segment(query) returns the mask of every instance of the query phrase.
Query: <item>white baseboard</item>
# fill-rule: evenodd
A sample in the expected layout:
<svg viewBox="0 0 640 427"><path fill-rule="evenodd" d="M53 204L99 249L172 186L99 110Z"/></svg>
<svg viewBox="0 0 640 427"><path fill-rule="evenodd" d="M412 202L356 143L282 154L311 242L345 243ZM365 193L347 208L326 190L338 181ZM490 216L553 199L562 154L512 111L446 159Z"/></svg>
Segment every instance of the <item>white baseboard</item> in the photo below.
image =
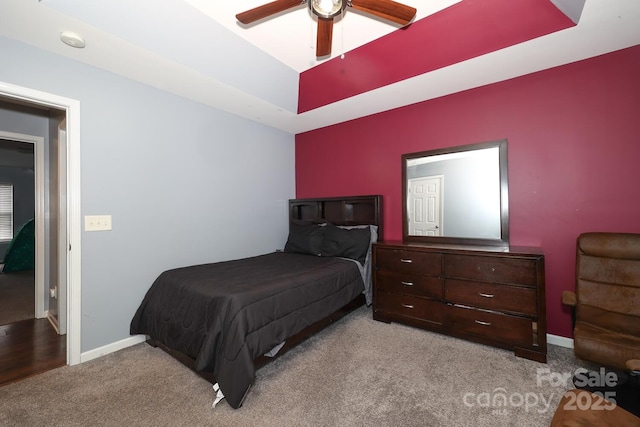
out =
<svg viewBox="0 0 640 427"><path fill-rule="evenodd" d="M45 311L45 315L49 322L56 332L58 334L60 334L59 325L58 327L58 322L57 318L54 315L53 316L49 310Z"/></svg>
<svg viewBox="0 0 640 427"><path fill-rule="evenodd" d="M554 335L551 334L547 334L547 343L550 344L568 348L574 348L574 340L570 338Z"/></svg>
<svg viewBox="0 0 640 427"><path fill-rule="evenodd" d="M146 340L146 335L135 335L137 336L130 337L87 352L81 353L81 363L83 363L126 348L140 343ZM573 339L555 335L547 334L547 343L550 344L568 348L574 348Z"/></svg>
<svg viewBox="0 0 640 427"><path fill-rule="evenodd" d="M104 346L96 349L81 353L80 358L80 363L83 363L126 348L140 343L146 340L146 335L137 335Z"/></svg>

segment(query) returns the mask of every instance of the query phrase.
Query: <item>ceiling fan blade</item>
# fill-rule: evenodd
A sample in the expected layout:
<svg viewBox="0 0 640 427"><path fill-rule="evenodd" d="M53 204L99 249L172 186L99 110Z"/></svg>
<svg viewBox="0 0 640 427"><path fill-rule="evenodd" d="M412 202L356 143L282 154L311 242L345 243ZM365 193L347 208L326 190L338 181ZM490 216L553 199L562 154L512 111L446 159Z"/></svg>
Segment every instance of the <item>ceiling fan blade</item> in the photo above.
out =
<svg viewBox="0 0 640 427"><path fill-rule="evenodd" d="M328 55L331 53L332 41L333 18L327 18L318 17L317 35L316 56L319 57Z"/></svg>
<svg viewBox="0 0 640 427"><path fill-rule="evenodd" d="M351 5L353 8L402 25L407 25L413 20L416 14L416 9L412 7L390 0L352 0Z"/></svg>
<svg viewBox="0 0 640 427"><path fill-rule="evenodd" d="M236 19L243 24L249 24L259 20L305 3L303 0L277 0L263 5L238 14L236 15Z"/></svg>

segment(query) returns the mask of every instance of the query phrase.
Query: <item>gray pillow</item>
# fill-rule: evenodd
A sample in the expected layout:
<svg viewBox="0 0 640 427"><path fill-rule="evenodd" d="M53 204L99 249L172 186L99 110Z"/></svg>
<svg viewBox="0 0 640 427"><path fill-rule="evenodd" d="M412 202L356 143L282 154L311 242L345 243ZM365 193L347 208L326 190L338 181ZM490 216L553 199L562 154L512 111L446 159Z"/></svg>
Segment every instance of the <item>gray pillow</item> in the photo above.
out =
<svg viewBox="0 0 640 427"><path fill-rule="evenodd" d="M322 246L322 256L330 256L350 258L356 260L362 265L364 265L369 247L371 238L371 233L369 227L363 228L357 228L347 229L341 228L327 222L325 229L324 240Z"/></svg>

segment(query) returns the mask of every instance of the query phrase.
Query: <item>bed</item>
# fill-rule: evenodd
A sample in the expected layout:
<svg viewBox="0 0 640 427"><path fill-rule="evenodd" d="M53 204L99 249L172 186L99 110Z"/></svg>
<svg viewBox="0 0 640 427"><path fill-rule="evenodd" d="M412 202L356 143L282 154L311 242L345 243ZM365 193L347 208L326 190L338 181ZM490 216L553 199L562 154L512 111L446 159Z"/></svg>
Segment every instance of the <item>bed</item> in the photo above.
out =
<svg viewBox="0 0 640 427"><path fill-rule="evenodd" d="M232 408L240 408L255 379L256 369L359 306L371 303L371 245L381 233L381 195L331 198L295 199L289 200L289 234L284 250L247 258L168 270L160 274L148 291L131 321L130 334L147 334L149 344L160 347L211 382Z"/></svg>

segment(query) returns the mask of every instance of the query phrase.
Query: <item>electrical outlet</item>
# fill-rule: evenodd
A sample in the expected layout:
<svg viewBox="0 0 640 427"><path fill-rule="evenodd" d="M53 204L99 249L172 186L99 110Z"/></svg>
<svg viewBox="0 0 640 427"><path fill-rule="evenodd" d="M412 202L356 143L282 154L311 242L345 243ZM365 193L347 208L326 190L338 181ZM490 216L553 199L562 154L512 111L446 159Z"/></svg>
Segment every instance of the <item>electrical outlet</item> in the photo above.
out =
<svg viewBox="0 0 640 427"><path fill-rule="evenodd" d="M85 218L85 231L105 231L112 230L112 226L111 215L86 215Z"/></svg>

